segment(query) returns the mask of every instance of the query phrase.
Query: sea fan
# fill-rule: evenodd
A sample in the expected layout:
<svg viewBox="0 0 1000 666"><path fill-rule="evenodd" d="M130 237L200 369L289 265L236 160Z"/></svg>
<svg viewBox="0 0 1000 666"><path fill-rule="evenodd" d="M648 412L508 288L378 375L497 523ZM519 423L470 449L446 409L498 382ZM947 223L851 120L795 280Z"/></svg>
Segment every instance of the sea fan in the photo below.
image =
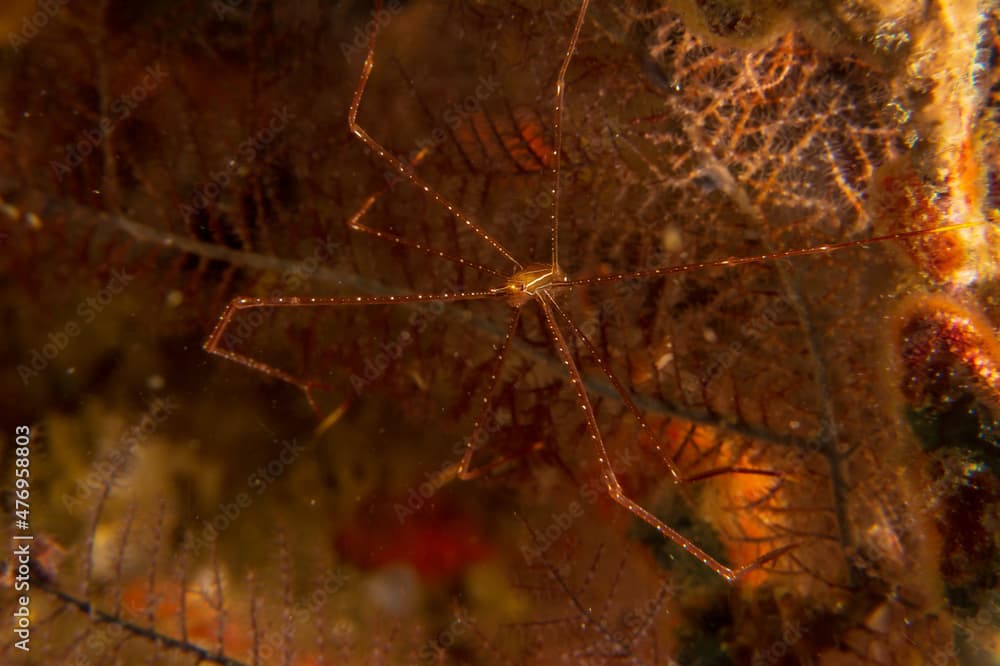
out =
<svg viewBox="0 0 1000 666"><path fill-rule="evenodd" d="M32 663L191 663L824 663L985 662L996 653L997 437L995 231L997 201L998 11L959 3L814 3L808 11L740 2L592 3L567 79L560 195L562 267L570 276L607 276L672 265L690 267L656 278L580 286L558 303L592 344L574 341L572 350L624 491L719 560L738 566L783 545L795 547L731 586L610 500L580 410L540 314L526 308L475 457L497 465L473 483L453 479L506 329L508 310L497 303L244 311L227 327L223 345L315 387L319 420L293 385L204 353L200 346L235 296L362 296L491 288L497 281L471 264L506 270L500 256L349 134L346 119L372 29L380 31L374 71L359 114L361 125L518 256L548 262L553 86L579 7L577 2L365 3L170 2L13 5L0 18L12 33L0 56L0 207L5 331L4 436L15 445L15 425L31 427L31 654L5 642L4 655ZM464 266L348 229L350 219L464 259ZM6 526L16 536L17 486L12 470ZM664 452L693 483L672 484ZM6 470L22 455L11 445L1 453ZM770 260L718 265L729 257L771 256ZM22 605L12 588L3 608Z"/></svg>

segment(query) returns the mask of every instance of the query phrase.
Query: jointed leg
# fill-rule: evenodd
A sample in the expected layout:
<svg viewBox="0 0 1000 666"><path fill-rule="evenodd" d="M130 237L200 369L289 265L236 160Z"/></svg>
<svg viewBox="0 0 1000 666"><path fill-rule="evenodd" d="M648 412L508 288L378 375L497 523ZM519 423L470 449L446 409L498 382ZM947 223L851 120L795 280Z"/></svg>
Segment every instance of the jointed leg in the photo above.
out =
<svg viewBox="0 0 1000 666"><path fill-rule="evenodd" d="M674 274L704 270L711 268L733 267L799 257L829 254L851 248L860 247L890 241L898 241L926 235L942 233L980 226L985 223L981 221L957 223L928 228L899 232L856 240L831 243L811 247L783 250L758 255L728 258L641 270L632 272L576 278L552 284L552 287L569 288L576 286L603 284L622 281L650 279Z"/></svg>
<svg viewBox="0 0 1000 666"><path fill-rule="evenodd" d="M516 308L510 321L505 339L498 353L487 387L482 406L478 413L474 422L473 429L466 444L466 449L457 471L457 476L462 480L469 480L482 476L501 464L507 461L508 457L501 457L471 470L471 463L475 450L475 442L489 413L489 409L498 386L503 365L515 335L520 320L521 308Z"/></svg>
<svg viewBox="0 0 1000 666"><path fill-rule="evenodd" d="M566 323L577 337L582 341L596 363L612 384L628 409L636 419L643 433L652 441L657 452L663 459L676 483L691 483L720 475L734 473L776 477L781 478L781 473L775 471L735 466L727 466L704 471L688 476L682 475L673 458L663 447L659 439L648 425L624 386L587 336L575 324L550 295L545 296L552 308Z"/></svg>
<svg viewBox="0 0 1000 666"><path fill-rule="evenodd" d="M588 434L595 447L607 491L613 500L641 519L687 552L695 556L716 573L728 581L733 582L749 572L795 548L797 544L789 545L770 551L752 562L737 569L727 567L630 498L625 495L612 466L581 376L553 312L550 298L543 297L539 299L553 343L569 374L571 382L585 416Z"/></svg>
<svg viewBox="0 0 1000 666"><path fill-rule="evenodd" d="M589 0L582 0L571 37L561 64L556 83L555 105L553 127L554 137L552 167L552 175L551 240L552 266L555 270L559 264L558 233L559 210L560 174L560 161L562 141L562 120L565 86L565 79L568 68L574 54L589 4Z"/></svg>
<svg viewBox="0 0 1000 666"><path fill-rule="evenodd" d="M379 305L422 302L438 302L476 300L497 297L492 291L471 291L436 294L422 294L395 296L342 297L236 297L228 304L203 346L205 351L238 363L300 388L305 394L312 409L319 415L319 410L312 393L312 388L321 387L319 383L306 381L278 368L222 346L225 332L235 315L242 310L260 308Z"/></svg>
<svg viewBox="0 0 1000 666"><path fill-rule="evenodd" d="M383 160L402 176L429 195L451 215L487 242L490 246L520 269L522 265L510 253L506 248L479 226L453 203L441 195L415 173L412 168L390 152L369 134L357 121L357 117L361 101L374 66L374 55L378 29L372 29L367 53L358 85L354 93L349 111L348 124L351 131ZM377 11L381 9L381 2L376 2Z"/></svg>
<svg viewBox="0 0 1000 666"><path fill-rule="evenodd" d="M396 234L376 229L362 223L361 219L367 214L380 196L390 189L392 185L387 185L378 192L367 197L360 207L347 221L347 226L352 230L368 234L380 239L421 251L436 259L440 258L464 266L471 267L503 279L505 276L493 269L478 263L440 251L418 242L408 240ZM416 166L428 155L428 149L422 149L410 163L411 168Z"/></svg>
<svg viewBox="0 0 1000 666"><path fill-rule="evenodd" d="M299 378L285 371L243 354L225 348L221 346L225 332L236 313L248 306L243 305L249 299L236 297L229 302L209 336L203 344L203 349L210 353L240 364L269 376L283 381L297 387L303 391L312 410L319 416L320 411L311 391L317 385Z"/></svg>

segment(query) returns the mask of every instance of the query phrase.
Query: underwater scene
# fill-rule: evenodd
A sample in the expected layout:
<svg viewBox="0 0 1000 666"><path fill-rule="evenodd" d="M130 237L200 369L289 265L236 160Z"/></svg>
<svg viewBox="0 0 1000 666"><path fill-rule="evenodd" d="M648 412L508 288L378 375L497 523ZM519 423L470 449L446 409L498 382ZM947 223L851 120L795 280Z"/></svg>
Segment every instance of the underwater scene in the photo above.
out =
<svg viewBox="0 0 1000 666"><path fill-rule="evenodd" d="M7 0L0 9L0 484L5 555L0 561L0 663L50 665L656 664L686 666L1000 665L1000 8L993 0L96 0Z"/></svg>

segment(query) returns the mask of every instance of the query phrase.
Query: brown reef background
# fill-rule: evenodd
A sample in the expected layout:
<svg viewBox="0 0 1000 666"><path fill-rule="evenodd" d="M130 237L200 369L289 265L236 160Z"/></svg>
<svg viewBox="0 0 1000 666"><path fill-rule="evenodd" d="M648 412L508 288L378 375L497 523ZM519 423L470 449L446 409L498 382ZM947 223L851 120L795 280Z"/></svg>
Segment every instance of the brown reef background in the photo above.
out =
<svg viewBox="0 0 1000 666"><path fill-rule="evenodd" d="M17 649L12 628L17 562L4 565L2 661L27 664L198 663L241 664L999 664L1000 655L1000 361L996 223L1000 217L1000 9L990 1L593 1L567 79L560 196L562 269L576 277L762 255L914 232L912 236L790 257L573 289L559 301L614 371L684 475L748 466L774 475L722 474L679 486L585 346L573 347L616 471L630 497L734 568L785 544L797 547L731 586L607 498L576 401L534 306L526 308L475 459L510 458L483 478L464 483L453 478L509 319L505 303L244 310L228 328L223 345L316 386L318 416L295 386L201 349L219 316L234 296L379 295L492 288L499 278L348 229L347 220L368 205L363 223L503 272L502 258L384 164L347 130L347 113L374 25L382 28L360 124L527 263L547 261L553 91L579 5L567 1L353 1L179 0L17 3L0 8L0 421L5 544L16 535L16 427L30 426L31 652Z"/></svg>

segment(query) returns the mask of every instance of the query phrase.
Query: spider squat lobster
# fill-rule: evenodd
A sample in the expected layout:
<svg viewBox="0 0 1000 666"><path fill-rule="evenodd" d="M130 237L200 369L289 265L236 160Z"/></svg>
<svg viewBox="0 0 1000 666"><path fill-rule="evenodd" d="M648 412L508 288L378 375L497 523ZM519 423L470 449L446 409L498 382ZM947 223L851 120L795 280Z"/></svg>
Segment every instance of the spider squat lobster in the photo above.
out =
<svg viewBox="0 0 1000 666"><path fill-rule="evenodd" d="M559 292L590 285L659 278L671 274L721 267L731 267L795 257L826 254L854 247L965 228L977 223L956 224L901 232L868 238L756 255L588 277L570 277L559 266L560 157L562 150L562 122L566 75L575 52L591 0L582 0L558 72L555 85L551 165L547 174L551 179L550 239L551 261L547 264L523 264L506 247L416 173L414 167L426 154L421 152L411 163L404 162L371 136L358 121L358 112L373 70L378 30L371 31L364 65L348 111L348 129L397 174L423 192L512 266L509 275L391 232L381 231L360 222L379 195L371 195L347 222L349 229L446 261L478 270L502 280L497 286L483 290L379 296L327 297L239 297L230 302L204 344L205 350L301 388L315 411L319 411L311 392L317 384L222 346L223 336L234 316L241 311L257 308L343 307L485 300L503 300L513 309L503 342L496 355L483 400L455 475L466 481L481 476L503 460L496 460L473 467L474 446L500 384L499 378L519 326L523 308L534 302L539 309L550 341L567 374L578 405L584 416L587 436L596 454L607 496L731 583L802 545L795 543L778 547L735 569L723 564L626 495L615 472L580 371L563 328L586 349L665 464L675 484L691 483L724 474L742 474L778 477L778 472L737 466L721 467L686 477L646 421L628 391L597 348L555 299Z"/></svg>

